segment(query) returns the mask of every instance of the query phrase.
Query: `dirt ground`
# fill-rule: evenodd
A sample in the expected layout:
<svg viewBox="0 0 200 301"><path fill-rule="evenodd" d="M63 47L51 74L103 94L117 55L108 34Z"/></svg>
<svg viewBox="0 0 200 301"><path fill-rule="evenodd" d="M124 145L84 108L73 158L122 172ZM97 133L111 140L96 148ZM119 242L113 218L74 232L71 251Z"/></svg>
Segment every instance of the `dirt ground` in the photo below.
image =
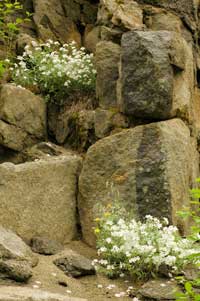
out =
<svg viewBox="0 0 200 301"><path fill-rule="evenodd" d="M39 263L33 270L33 275L28 284L24 285L35 289L40 289L49 291L55 293L59 293L67 296L84 298L90 301L102 301L106 300L115 301L117 300L130 301L133 299L127 296L123 297L118 297L114 295L126 291L130 285L134 287L134 283L129 280L123 278L118 280L111 280L99 274L94 276L86 276L81 278L75 279L67 276L52 263L57 258L65 254L65 250L64 250L58 254L52 256L48 256L38 255L39 259ZM72 249L80 254L92 259L96 258L96 252L81 242L77 241L65 246L66 249ZM13 282L9 282L12 286ZM111 289L110 285L114 285ZM6 285L5 283L1 283L0 284ZM7 286L9 283L6 283Z"/></svg>

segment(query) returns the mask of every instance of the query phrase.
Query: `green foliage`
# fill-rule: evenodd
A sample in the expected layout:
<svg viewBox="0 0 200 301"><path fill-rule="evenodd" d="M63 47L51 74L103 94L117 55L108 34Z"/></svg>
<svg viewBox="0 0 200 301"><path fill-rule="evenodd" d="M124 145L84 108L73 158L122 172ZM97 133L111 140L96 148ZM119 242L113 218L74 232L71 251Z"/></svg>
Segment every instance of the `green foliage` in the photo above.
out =
<svg viewBox="0 0 200 301"><path fill-rule="evenodd" d="M75 42L73 42L68 44L60 45L61 44L50 40L40 45L33 41L31 47L27 46L23 55L17 58L18 62L12 67L12 75L14 82L24 87L29 88L37 87L40 92L44 95L47 101L55 102L61 104L65 101L68 95L81 91L86 93L89 92L94 91L95 87L96 72L93 63L93 54L86 54L85 49L83 48L77 49Z"/></svg>
<svg viewBox="0 0 200 301"><path fill-rule="evenodd" d="M196 188L191 190L191 196L193 200L191 204L194 208L194 210L188 209L190 208L185 208L185 210L181 212L179 212L179 215L183 218L192 218L194 223L192 227L191 228L191 233L189 236L189 238L192 244L196 244L199 245L200 239L200 209L199 205L200 193L200 188ZM192 301L200 301L200 295L195 289L196 287L200 287L200 274L192 281L188 281L183 277L179 279L182 284L183 282L184 286L185 292L176 294L176 301L185 301L183 300ZM200 251L199 253L193 254L189 256L188 255L188 259L192 259L196 263L196 267L199 268L200 266ZM196 180L199 184L200 178Z"/></svg>
<svg viewBox="0 0 200 301"><path fill-rule="evenodd" d="M29 19L31 15L29 12L24 13L27 15L23 18L17 17L16 14L23 11L23 7L20 3L19 1L15 0L16 1L8 0L1 0L0 3L0 39L3 43L5 48L6 57L9 58L12 56L13 44L14 40L15 40L18 33L19 33L20 25L25 22L31 20ZM8 65L6 61L0 61L0 78L1 78L6 70L7 65Z"/></svg>
<svg viewBox="0 0 200 301"><path fill-rule="evenodd" d="M23 7L20 3L19 1L15 0L14 2L10 0L4 0L0 2L0 37L3 41L6 46L7 46L7 50L11 50L12 46L12 44L18 33L21 24L26 21L29 21L30 13L26 12L26 16L25 18L21 18L14 16L17 15L15 14L23 11Z"/></svg>

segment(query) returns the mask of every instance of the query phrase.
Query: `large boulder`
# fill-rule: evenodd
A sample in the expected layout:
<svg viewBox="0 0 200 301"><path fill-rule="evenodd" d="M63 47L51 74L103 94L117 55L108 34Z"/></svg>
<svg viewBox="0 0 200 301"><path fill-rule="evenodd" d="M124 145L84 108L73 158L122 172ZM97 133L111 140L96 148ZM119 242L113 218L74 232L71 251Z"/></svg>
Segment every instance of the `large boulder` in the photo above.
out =
<svg viewBox="0 0 200 301"><path fill-rule="evenodd" d="M185 124L179 119L172 119L172 120L160 122L139 126L132 129L124 130L122 132L100 140L88 150L79 181L79 210L84 240L91 245L95 244L94 233L93 235L94 218L98 216L98 205L103 204L112 203L116 198L121 200L126 208L133 211L135 215L141 218L148 214L158 217L167 217L171 223L175 224L184 232L187 227L182 220L178 218L177 213L183 206L189 204L189 190L198 174L198 155L195 144L191 138L189 130Z"/></svg>
<svg viewBox="0 0 200 301"><path fill-rule="evenodd" d="M37 290L30 288L26 287L6 286L1 286L0 293L0 301L87 301L86 299L69 297L65 295L57 294L42 290Z"/></svg>
<svg viewBox="0 0 200 301"><path fill-rule="evenodd" d="M177 116L186 119L191 119L193 108L192 102L194 79L192 62L193 58L192 50L180 35L169 31L135 31L126 33L122 36L122 50L120 71L120 76L118 88L118 101L122 111L126 114L141 119L157 120L168 119Z"/></svg>
<svg viewBox="0 0 200 301"><path fill-rule="evenodd" d="M22 237L28 241L35 236L43 236L50 239L54 239L62 243L69 241L76 235L76 208L77 178L79 173L81 162L81 157L71 154L64 156L52 157L22 164L16 165L9 163L0 164L0 209L1 213L0 218L0 222L4 227L9 227Z"/></svg>
<svg viewBox="0 0 200 301"><path fill-rule="evenodd" d="M43 140L46 136L46 107L45 103L43 99L35 95L31 92L21 87L11 84L6 84L1 87L0 96L0 143L6 147L19 151L28 145L32 144L36 141Z"/></svg>
<svg viewBox="0 0 200 301"><path fill-rule="evenodd" d="M95 55L96 61L97 76L96 85L96 91L98 99L99 99L100 107L107 109L112 108L117 106L117 82L119 75L118 66L120 59L120 46L112 42L108 41L102 41L97 44L96 49L96 57Z"/></svg>

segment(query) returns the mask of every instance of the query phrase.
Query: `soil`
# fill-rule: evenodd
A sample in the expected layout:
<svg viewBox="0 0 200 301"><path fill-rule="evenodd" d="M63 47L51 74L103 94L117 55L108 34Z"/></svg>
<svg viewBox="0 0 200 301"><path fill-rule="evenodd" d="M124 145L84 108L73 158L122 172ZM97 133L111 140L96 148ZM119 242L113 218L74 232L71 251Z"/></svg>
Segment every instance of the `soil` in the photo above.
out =
<svg viewBox="0 0 200 301"><path fill-rule="evenodd" d="M23 286L31 287L32 288L45 290L54 293L59 293L65 295L69 295L73 297L78 297L87 299L89 301L102 301L107 300L114 301L119 300L128 301L133 300L129 297L119 297L121 298L115 296L116 293L125 292L129 286L134 286L134 284L129 280L123 278L115 280L111 280L100 274L93 276L86 276L76 279L67 276L52 263L56 258L60 257L65 254L65 250L64 250L58 254L51 256L44 256L38 254L39 262L37 266L33 270L33 275L27 285L23 284ZM65 245L66 249L71 249L75 251L80 254L92 259L96 258L96 252L81 242L79 241L70 243L70 245ZM12 282L1 281L0 285L20 285ZM115 287L111 289L108 288L109 285L115 285ZM99 288L98 285L102 285L102 288Z"/></svg>

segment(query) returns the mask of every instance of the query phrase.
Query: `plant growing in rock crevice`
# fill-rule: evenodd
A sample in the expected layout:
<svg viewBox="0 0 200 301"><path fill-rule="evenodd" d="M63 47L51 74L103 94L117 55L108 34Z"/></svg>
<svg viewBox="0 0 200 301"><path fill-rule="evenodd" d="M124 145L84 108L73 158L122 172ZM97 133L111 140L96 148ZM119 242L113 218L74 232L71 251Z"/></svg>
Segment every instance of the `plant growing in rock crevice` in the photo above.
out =
<svg viewBox="0 0 200 301"><path fill-rule="evenodd" d="M75 42L65 44L61 46L59 42L54 42L49 39L46 43L38 44L36 42L32 42L32 47L26 46L23 56L18 56L17 58L18 62L11 69L14 82L24 87L29 88L37 87L41 93L45 96L46 100L60 104L64 102L68 95L79 92L79 91L89 93L95 89L95 84L96 72L93 63L93 54L86 54L86 53L84 48L77 49Z"/></svg>
<svg viewBox="0 0 200 301"><path fill-rule="evenodd" d="M102 217L96 218L97 226L95 230L97 238L97 248L100 259L93 260L98 269L110 277L116 277L126 275L130 275L140 279L144 279L150 277L158 275L161 267L164 265L169 269L169 276L179 273L188 263L196 263L199 259L195 256L200 253L200 248L188 238L183 238L179 235L177 227L168 224L168 220L165 218L161 221L156 218L149 215L146 217L144 222L138 221L132 218L122 214L123 206L109 205Z"/></svg>
<svg viewBox="0 0 200 301"><path fill-rule="evenodd" d="M23 5L18 1L4 0L0 2L0 40L4 47L4 49L6 60L0 60L0 78L2 77L8 66L8 58L12 57L12 53L15 40L19 31L21 24L30 20L30 18L31 14L29 12L25 12L26 17L18 17L17 14L23 12Z"/></svg>

